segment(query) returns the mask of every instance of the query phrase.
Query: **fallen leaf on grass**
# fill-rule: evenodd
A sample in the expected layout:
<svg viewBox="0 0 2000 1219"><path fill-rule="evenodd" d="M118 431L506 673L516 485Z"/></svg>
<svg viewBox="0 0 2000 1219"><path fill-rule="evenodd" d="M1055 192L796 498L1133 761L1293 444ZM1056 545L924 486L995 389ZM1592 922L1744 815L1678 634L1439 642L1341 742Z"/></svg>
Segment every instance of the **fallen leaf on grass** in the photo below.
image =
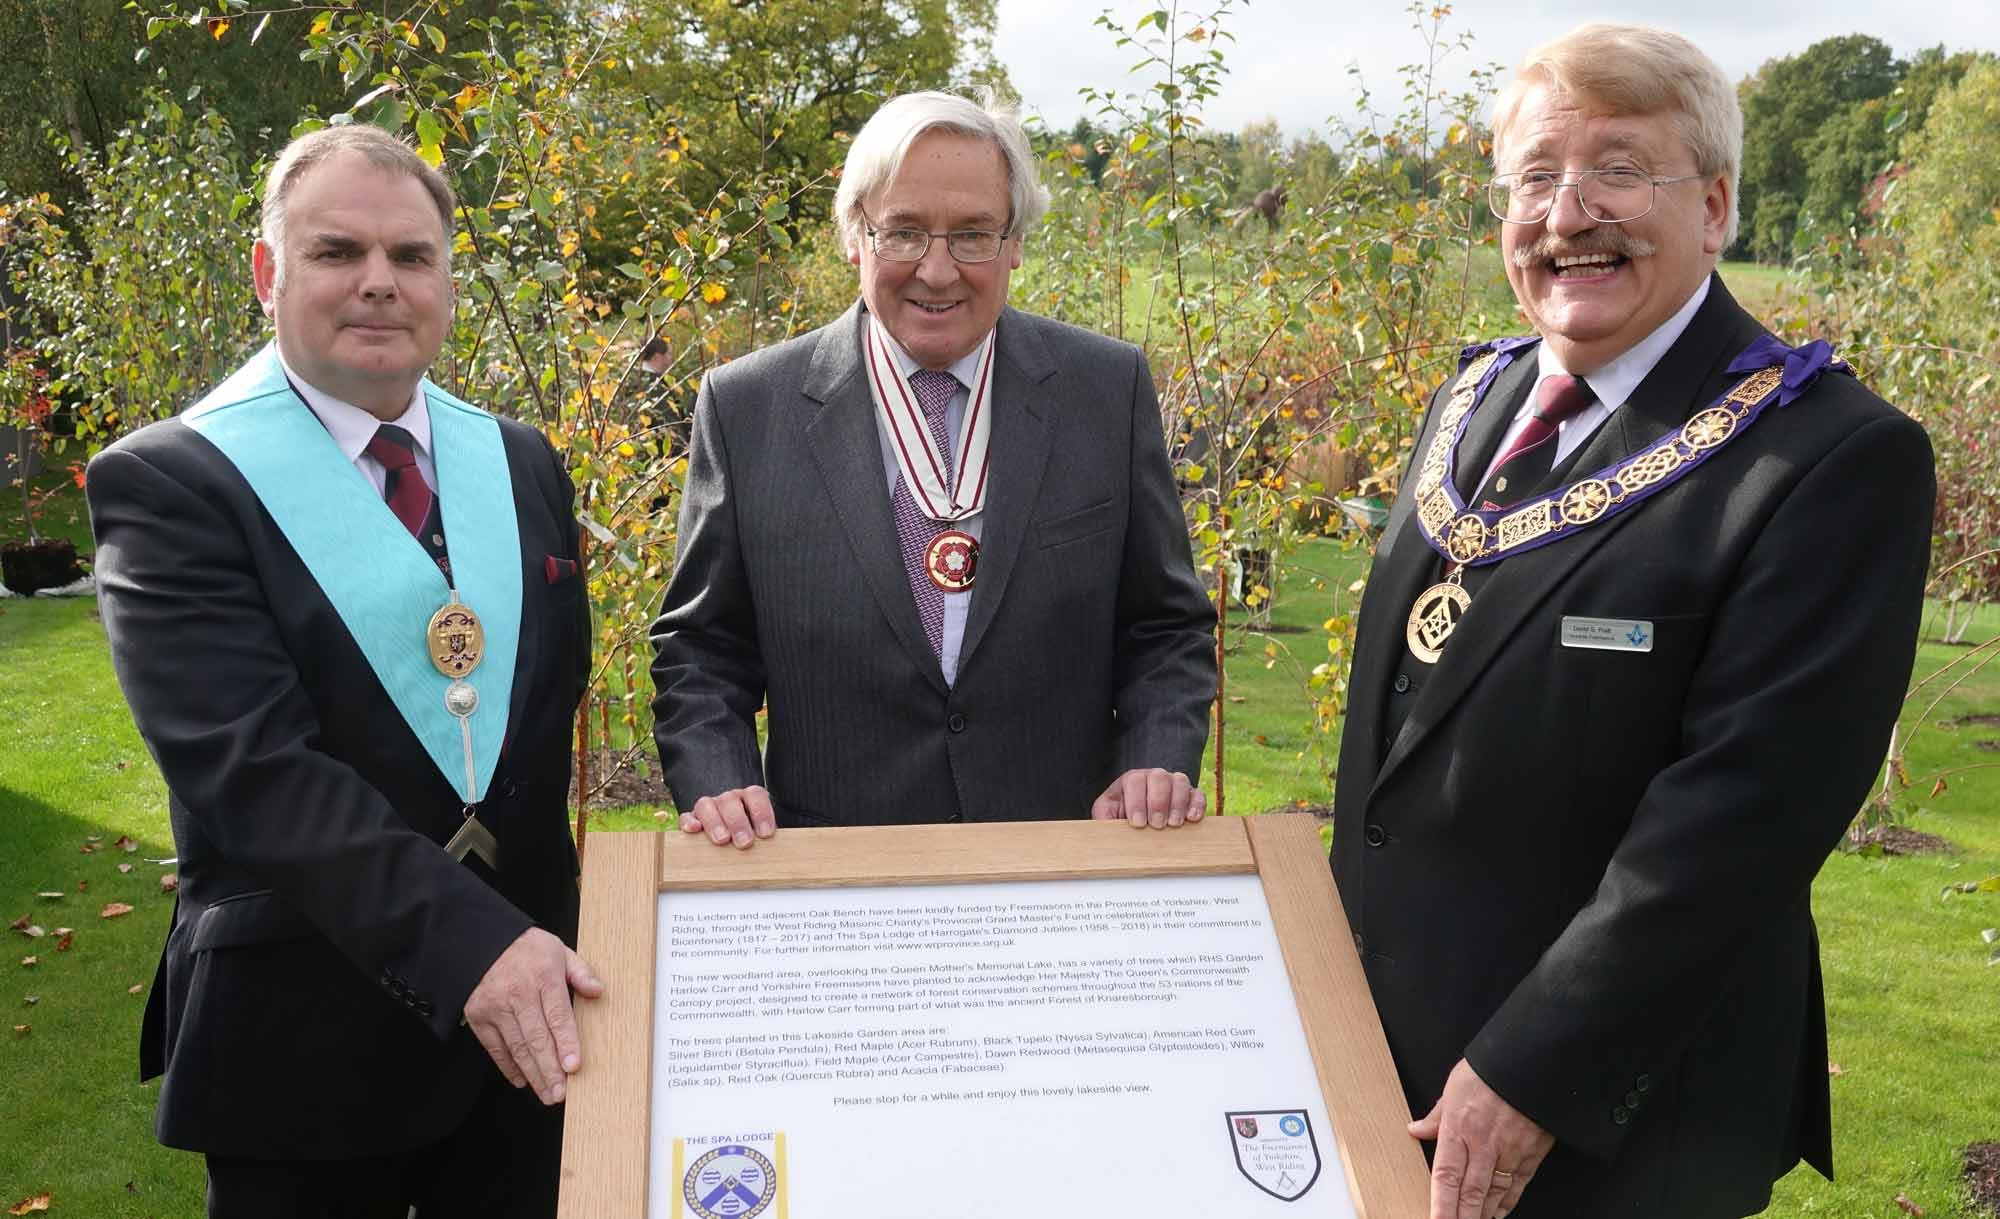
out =
<svg viewBox="0 0 2000 1219"><path fill-rule="evenodd" d="M19 1036L24 1036L32 1032L32 1026L28 1024L19 1024L13 1026L13 1032ZM13 1214L23 1214L27 1211L19 1209L9 1212ZM44 1210L48 1208L45 1205L31 1209L38 1209Z"/></svg>
<svg viewBox="0 0 2000 1219"><path fill-rule="evenodd" d="M58 936L57 945L57 950L60 952L69 950L72 944L73 939L73 935L69 934L62 934Z"/></svg>
<svg viewBox="0 0 2000 1219"><path fill-rule="evenodd" d="M88 891L88 880L79 880L77 884L77 888L79 892L84 892Z"/></svg>
<svg viewBox="0 0 2000 1219"><path fill-rule="evenodd" d="M127 993L133 995L141 994L145 989L144 984L137 984L128 988Z"/></svg>
<svg viewBox="0 0 2000 1219"><path fill-rule="evenodd" d="M50 900L59 900L67 895L62 891L41 891L36 894L40 898Z"/></svg>
<svg viewBox="0 0 2000 1219"><path fill-rule="evenodd" d="M24 914L16 920L9 924L9 929L19 931L25 930L30 924L32 916Z"/></svg>
<svg viewBox="0 0 2000 1219"><path fill-rule="evenodd" d="M121 916L131 913L134 908L128 904L120 902L112 902L106 904L100 912L100 917L107 919Z"/></svg>
<svg viewBox="0 0 2000 1219"><path fill-rule="evenodd" d="M1833 1060L1828 1060L1828 1073L1830 1077L1836 1077L1844 1075L1846 1072L1845 1068Z"/></svg>
<svg viewBox="0 0 2000 1219"><path fill-rule="evenodd" d="M160 889L163 893L173 892L177 890L179 882L177 873L170 873L162 876L159 883Z"/></svg>
<svg viewBox="0 0 2000 1219"><path fill-rule="evenodd" d="M30 955L21 959L20 965L25 968L32 968L39 964L39 957L35 955Z"/></svg>
<svg viewBox="0 0 2000 1219"><path fill-rule="evenodd" d="M1897 1206L1905 1213L1914 1217L1921 1217L1925 1213L1924 1209L1908 1198L1906 1194L1899 1192L1894 1199Z"/></svg>
<svg viewBox="0 0 2000 1219"><path fill-rule="evenodd" d="M122 835L112 844L117 848L127 853L135 853L139 848L139 844L127 836Z"/></svg>
<svg viewBox="0 0 2000 1219"><path fill-rule="evenodd" d="M128 874L133 870L134 865L127 863L121 863L117 865L117 870L122 874Z"/></svg>
<svg viewBox="0 0 2000 1219"><path fill-rule="evenodd" d="M23 1216L33 1212L44 1212L49 1210L52 1199L51 1193L45 1192L24 1199L6 1212L12 1216ZM16 1031L26 1027L21 1025Z"/></svg>
<svg viewBox="0 0 2000 1219"><path fill-rule="evenodd" d="M1934 799L1943 794L1947 789L1948 785L1945 779L1941 777L1936 780L1929 797Z"/></svg>
<svg viewBox="0 0 2000 1219"><path fill-rule="evenodd" d="M34 1006L39 1004L40 1000L40 996L36 994L24 995L23 1002L24 1006Z"/></svg>
<svg viewBox="0 0 2000 1219"><path fill-rule="evenodd" d="M1232 704L1242 704L1245 700L1245 696L1239 696L1228 696L1228 701Z"/></svg>
<svg viewBox="0 0 2000 1219"><path fill-rule="evenodd" d="M44 928L36 925L17 926L16 928L22 934L30 938L41 938L47 934Z"/></svg>
<svg viewBox="0 0 2000 1219"><path fill-rule="evenodd" d="M79 847L79 852L85 854L97 853L101 849L101 843L88 841Z"/></svg>

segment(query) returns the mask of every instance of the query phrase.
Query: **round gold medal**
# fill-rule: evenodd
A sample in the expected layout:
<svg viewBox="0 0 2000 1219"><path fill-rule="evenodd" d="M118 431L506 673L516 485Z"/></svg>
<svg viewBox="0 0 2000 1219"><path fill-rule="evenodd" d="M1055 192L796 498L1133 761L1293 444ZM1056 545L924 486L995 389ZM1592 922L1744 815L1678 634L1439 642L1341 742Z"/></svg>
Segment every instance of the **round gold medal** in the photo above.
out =
<svg viewBox="0 0 2000 1219"><path fill-rule="evenodd" d="M454 600L441 608L431 619L427 631L428 652L434 665L441 674L454 679L463 677L473 671L483 659L484 649L483 627L477 615L465 604Z"/></svg>
<svg viewBox="0 0 2000 1219"><path fill-rule="evenodd" d="M939 533L928 547L925 562L926 573L934 586L944 593L964 592L973 585L976 573L979 544L970 534L956 530L949 530Z"/></svg>
<svg viewBox="0 0 2000 1219"><path fill-rule="evenodd" d="M1406 623L1406 641L1413 655L1425 663L1435 664L1439 659L1443 648L1470 604L1471 596L1459 584L1447 581L1433 585L1422 592L1413 605Z"/></svg>

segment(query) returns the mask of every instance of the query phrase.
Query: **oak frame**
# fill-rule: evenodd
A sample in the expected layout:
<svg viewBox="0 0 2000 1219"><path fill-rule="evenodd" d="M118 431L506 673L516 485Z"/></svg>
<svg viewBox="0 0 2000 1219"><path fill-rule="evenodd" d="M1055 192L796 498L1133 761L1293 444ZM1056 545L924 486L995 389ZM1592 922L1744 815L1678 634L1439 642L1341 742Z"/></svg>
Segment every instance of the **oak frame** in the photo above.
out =
<svg viewBox="0 0 2000 1219"><path fill-rule="evenodd" d="M1405 1128L1407 1107L1313 819L1301 813L1249 817L1215 817L1172 831L1135 831L1121 824L1080 821L789 829L747 851L715 847L703 837L669 832L592 834L585 864L579 951L608 985L605 997L576 1007L585 1065L569 1082L558 1219L645 1216L648 1198L657 900L662 892L1256 874L1262 883L1337 1148L1358 1219L1422 1219L1428 1212L1428 1166Z"/></svg>

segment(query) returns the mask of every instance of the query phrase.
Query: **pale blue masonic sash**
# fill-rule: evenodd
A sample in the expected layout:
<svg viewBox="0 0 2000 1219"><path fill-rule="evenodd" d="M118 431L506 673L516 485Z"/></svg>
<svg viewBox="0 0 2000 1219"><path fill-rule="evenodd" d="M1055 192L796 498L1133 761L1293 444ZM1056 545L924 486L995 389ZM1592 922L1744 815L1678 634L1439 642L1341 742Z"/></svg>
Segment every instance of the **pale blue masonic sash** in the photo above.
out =
<svg viewBox="0 0 2000 1219"><path fill-rule="evenodd" d="M513 491L499 425L490 415L422 381L431 425L439 499L457 592L485 626L485 659L468 678L478 689L478 706L464 724L446 709L448 679L431 662L425 631L431 616L449 601L451 591L437 565L402 525L366 477L343 453L288 383L273 345L269 345L180 418L227 456L248 482L331 603L398 710L441 772L471 805L482 801L496 767L507 725L521 626L523 569Z"/></svg>

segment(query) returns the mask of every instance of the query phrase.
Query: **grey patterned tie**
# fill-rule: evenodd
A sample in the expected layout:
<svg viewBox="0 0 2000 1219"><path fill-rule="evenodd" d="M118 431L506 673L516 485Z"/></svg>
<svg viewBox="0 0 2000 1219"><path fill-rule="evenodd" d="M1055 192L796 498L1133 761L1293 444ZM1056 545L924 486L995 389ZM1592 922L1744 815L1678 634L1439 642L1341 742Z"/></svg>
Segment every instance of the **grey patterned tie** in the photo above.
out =
<svg viewBox="0 0 2000 1219"><path fill-rule="evenodd" d="M946 527L924 515L919 509L899 470L892 496L892 507L906 572L926 637L935 655L942 655L944 593L933 584L925 569L929 545ZM923 410L932 439L943 456L946 484L949 488L953 475L953 455L946 410L960 383L951 373L919 368L909 379Z"/></svg>

